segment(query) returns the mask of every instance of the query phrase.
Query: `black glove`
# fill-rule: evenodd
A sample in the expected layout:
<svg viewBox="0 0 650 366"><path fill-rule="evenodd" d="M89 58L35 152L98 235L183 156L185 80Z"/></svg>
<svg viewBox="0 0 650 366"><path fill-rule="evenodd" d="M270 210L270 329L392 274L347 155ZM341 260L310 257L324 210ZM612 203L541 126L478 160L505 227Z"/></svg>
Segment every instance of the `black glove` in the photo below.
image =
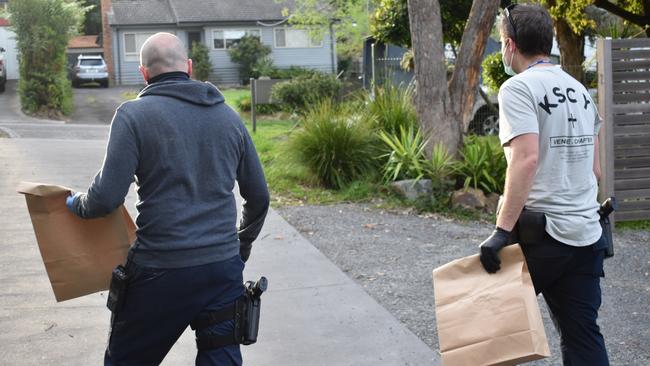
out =
<svg viewBox="0 0 650 366"><path fill-rule="evenodd" d="M251 243L246 244L242 243L240 243L240 256L243 262L247 262L247 261L249 258L251 253L252 245Z"/></svg>
<svg viewBox="0 0 650 366"><path fill-rule="evenodd" d="M496 273L500 268L500 264L501 262L499 258L498 253L502 248L508 244L511 233L497 226L496 228L489 237L480 244L480 260L483 266L488 273Z"/></svg>

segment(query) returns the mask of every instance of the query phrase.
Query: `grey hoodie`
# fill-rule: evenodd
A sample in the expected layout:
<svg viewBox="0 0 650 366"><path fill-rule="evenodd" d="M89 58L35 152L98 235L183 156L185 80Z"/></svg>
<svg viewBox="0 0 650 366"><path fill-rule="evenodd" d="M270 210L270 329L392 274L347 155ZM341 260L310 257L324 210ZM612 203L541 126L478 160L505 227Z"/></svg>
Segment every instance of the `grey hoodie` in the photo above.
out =
<svg viewBox="0 0 650 366"><path fill-rule="evenodd" d="M240 244L246 247L254 241L261 230L269 205L269 196L262 168L250 136L238 115L224 103L224 97L213 84L193 81L184 76L171 75L142 89L137 99L123 103L117 110L112 122L104 164L86 193L74 201L73 209L77 215L86 218L101 217L111 212L123 203L130 185L135 179L138 194L137 238L132 250L133 261L142 266L164 268L176 268L206 264L231 258L239 253ZM240 231L236 227L237 208L233 191L236 180L244 201Z"/></svg>

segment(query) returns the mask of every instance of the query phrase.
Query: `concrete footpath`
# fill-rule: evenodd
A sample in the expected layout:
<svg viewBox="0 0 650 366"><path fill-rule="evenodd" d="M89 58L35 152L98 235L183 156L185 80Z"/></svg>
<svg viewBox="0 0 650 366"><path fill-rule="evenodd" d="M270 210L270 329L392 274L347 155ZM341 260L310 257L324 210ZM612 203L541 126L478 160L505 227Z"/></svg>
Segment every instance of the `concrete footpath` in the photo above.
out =
<svg viewBox="0 0 650 366"><path fill-rule="evenodd" d="M106 127L60 126L32 124L23 128L17 123L3 123L0 118L0 126L14 138L0 138L0 330L0 365L101 365L108 335L109 313L105 306L106 291L56 304L40 255L23 196L15 192L16 185L22 180L64 185L84 191L102 162L105 147ZM269 280L269 291L264 294L260 335L258 344L242 348L246 365L439 365L439 356L427 346L332 263L272 209L264 229L254 247L245 275L245 279L255 279L264 274ZM193 365L195 353L194 336L188 329L166 357L164 365ZM128 209L134 215L135 193L131 190L126 203Z"/></svg>

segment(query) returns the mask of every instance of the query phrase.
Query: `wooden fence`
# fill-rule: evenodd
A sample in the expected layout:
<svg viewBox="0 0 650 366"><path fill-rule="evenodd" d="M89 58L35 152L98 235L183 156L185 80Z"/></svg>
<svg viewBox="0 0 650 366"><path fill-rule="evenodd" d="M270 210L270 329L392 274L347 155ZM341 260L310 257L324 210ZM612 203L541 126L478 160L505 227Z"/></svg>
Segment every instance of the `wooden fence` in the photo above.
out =
<svg viewBox="0 0 650 366"><path fill-rule="evenodd" d="M600 151L602 174L600 185L600 197L616 196L618 207L615 217L617 221L642 220L650 219L650 38L620 40L598 39L598 101L600 114L604 121L600 136Z"/></svg>

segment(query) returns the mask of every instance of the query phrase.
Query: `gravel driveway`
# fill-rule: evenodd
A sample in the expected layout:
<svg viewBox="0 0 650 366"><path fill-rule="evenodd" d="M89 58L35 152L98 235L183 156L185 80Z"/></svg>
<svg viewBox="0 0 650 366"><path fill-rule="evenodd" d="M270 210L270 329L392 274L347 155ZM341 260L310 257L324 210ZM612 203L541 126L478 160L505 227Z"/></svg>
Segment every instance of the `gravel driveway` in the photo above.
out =
<svg viewBox="0 0 650 366"><path fill-rule="evenodd" d="M344 205L288 207L279 208L278 212L355 281L434 350L438 349L433 306L432 269L457 258L476 253L478 244L490 233L493 223L460 222L433 215L420 216L407 212L387 212L367 205L345 204ZM603 291L600 324L605 337L612 365L650 365L650 232L628 230L615 233L616 256L605 263L606 278L601 282ZM530 365L561 365L558 336L552 325L543 299L539 297L552 354L551 358L535 362Z"/></svg>

